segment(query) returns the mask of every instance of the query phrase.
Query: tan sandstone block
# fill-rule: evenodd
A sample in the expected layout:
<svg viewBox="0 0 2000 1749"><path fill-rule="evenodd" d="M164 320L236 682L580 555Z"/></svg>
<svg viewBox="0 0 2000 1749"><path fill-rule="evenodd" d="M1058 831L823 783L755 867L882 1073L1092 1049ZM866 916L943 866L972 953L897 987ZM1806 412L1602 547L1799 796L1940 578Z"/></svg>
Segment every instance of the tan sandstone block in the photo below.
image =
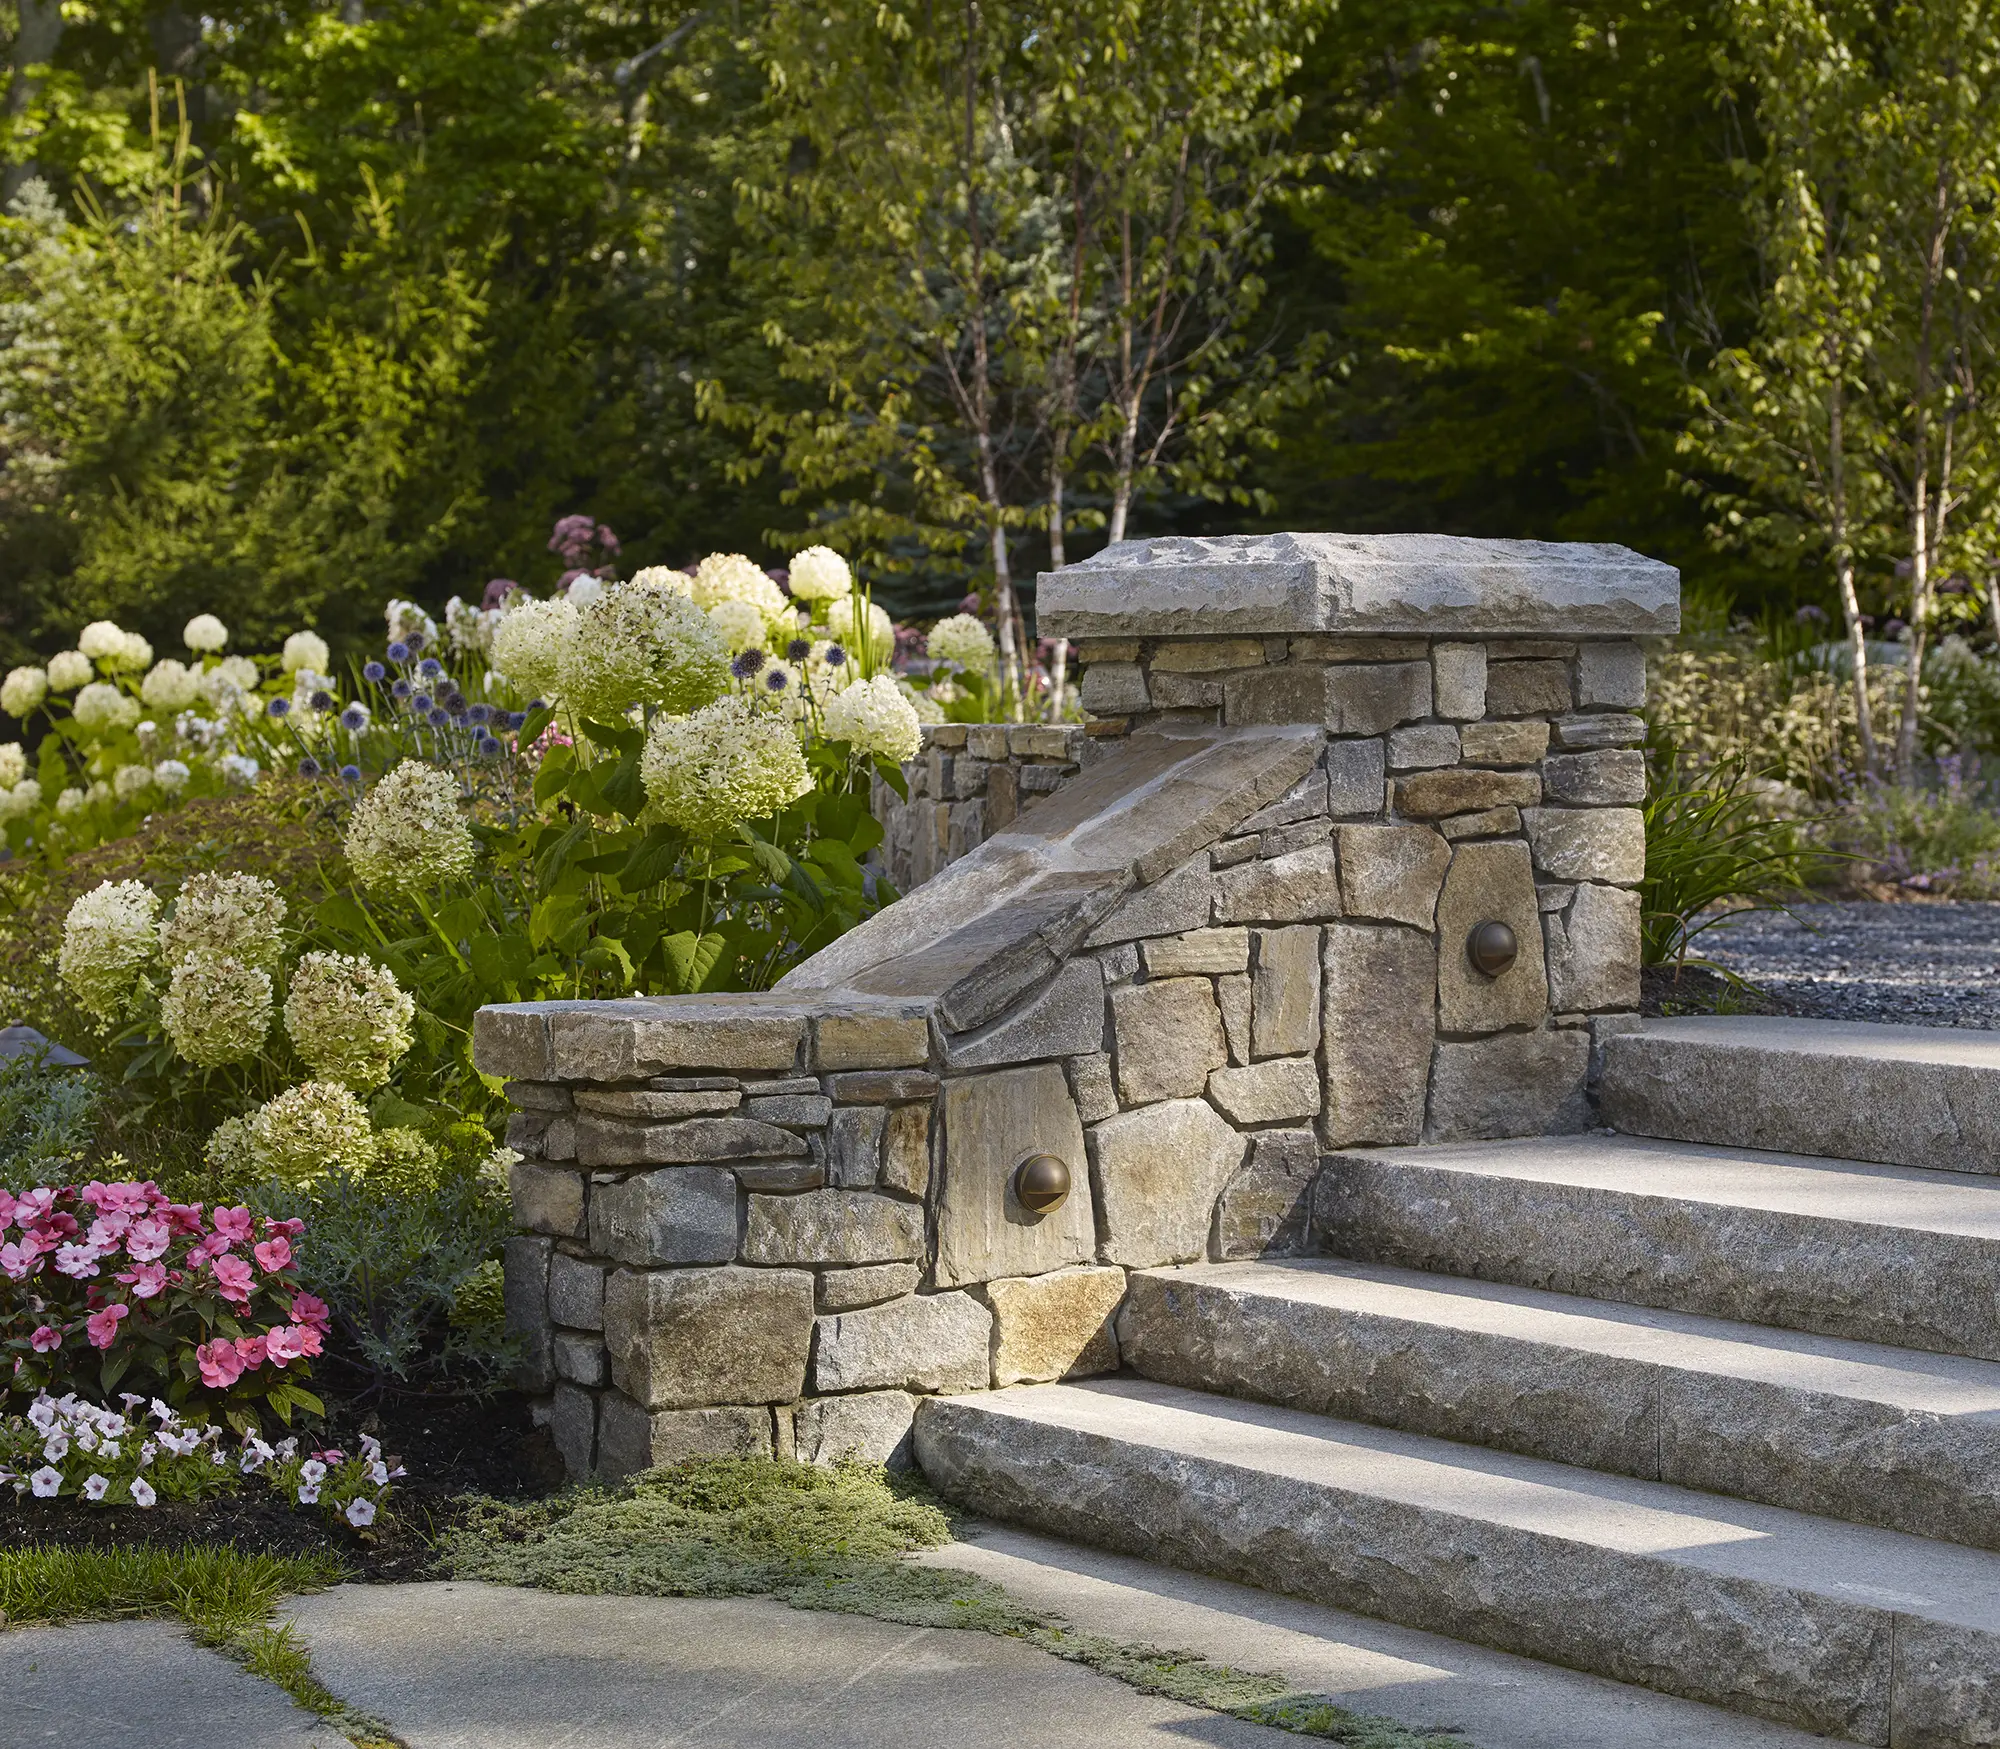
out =
<svg viewBox="0 0 2000 1749"><path fill-rule="evenodd" d="M996 1387L1025 1382L1043 1382L1117 1371L1120 1359L1113 1321L1125 1294L1125 1272L1118 1268L1086 1267L1032 1277L991 1281L981 1291L994 1315L991 1380Z"/></svg>

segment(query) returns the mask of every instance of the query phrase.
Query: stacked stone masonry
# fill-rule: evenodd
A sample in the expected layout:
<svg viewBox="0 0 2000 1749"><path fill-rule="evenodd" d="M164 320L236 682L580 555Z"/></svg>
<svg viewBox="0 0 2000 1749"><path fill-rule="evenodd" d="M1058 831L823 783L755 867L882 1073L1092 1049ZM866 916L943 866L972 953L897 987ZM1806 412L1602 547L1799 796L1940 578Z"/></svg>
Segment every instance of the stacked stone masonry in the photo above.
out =
<svg viewBox="0 0 2000 1749"><path fill-rule="evenodd" d="M1451 634L1079 636L1087 728L949 727L930 731L903 798L882 786L890 876L907 895L761 996L497 1007L479 1016L479 1063L510 1082L517 1237L508 1254L509 1317L529 1346L528 1376L573 1474L613 1475L723 1451L903 1459L916 1397L1116 1370L1115 1318L1129 1269L1304 1250L1312 1187L1327 1154L1349 1147L1571 1131L1586 1126L1594 1042L1633 1023L1638 997L1644 659L1633 638ZM1036 1217L1013 1197L1014 1169L1038 1152L1064 1160L1074 1187L1061 1208ZM1521 951L1497 977L1474 969L1467 937L1493 919L1510 925Z"/></svg>

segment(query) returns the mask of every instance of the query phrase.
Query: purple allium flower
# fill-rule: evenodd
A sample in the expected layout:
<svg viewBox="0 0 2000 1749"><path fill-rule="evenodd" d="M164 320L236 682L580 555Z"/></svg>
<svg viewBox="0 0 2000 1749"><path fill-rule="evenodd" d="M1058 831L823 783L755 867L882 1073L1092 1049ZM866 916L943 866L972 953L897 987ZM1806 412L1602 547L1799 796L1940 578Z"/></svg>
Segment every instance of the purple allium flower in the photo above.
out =
<svg viewBox="0 0 2000 1749"><path fill-rule="evenodd" d="M351 731L359 731L367 724L367 714L357 705L351 705L340 714L339 720L342 726Z"/></svg>
<svg viewBox="0 0 2000 1749"><path fill-rule="evenodd" d="M774 692L779 692L785 689L788 683L788 674L783 668L774 668L765 676L765 683L768 689Z"/></svg>
<svg viewBox="0 0 2000 1749"><path fill-rule="evenodd" d="M379 683L386 677L386 669L381 662L371 661L364 665L362 672L364 680L372 684Z"/></svg>
<svg viewBox="0 0 2000 1749"><path fill-rule="evenodd" d="M504 750L501 742L489 734L481 737L477 744L477 750L482 757L489 758L499 757Z"/></svg>
<svg viewBox="0 0 2000 1749"><path fill-rule="evenodd" d="M520 587L513 579L501 578L493 578L486 584L482 599L482 608L489 611L499 608L508 597Z"/></svg>
<svg viewBox="0 0 2000 1749"><path fill-rule="evenodd" d="M428 693L416 692L411 699L412 708L419 714L427 714L433 709L434 701Z"/></svg>
<svg viewBox="0 0 2000 1749"><path fill-rule="evenodd" d="M410 633L404 641L409 652L413 655L420 653L426 646L427 638L425 634L419 631Z"/></svg>
<svg viewBox="0 0 2000 1749"><path fill-rule="evenodd" d="M441 708L433 708L429 714L429 721L436 727L443 728L449 725L451 720L449 713Z"/></svg>
<svg viewBox="0 0 2000 1749"><path fill-rule="evenodd" d="M470 720L475 723L482 724L486 723L493 713L490 707L482 703L475 703L469 707L467 714Z"/></svg>

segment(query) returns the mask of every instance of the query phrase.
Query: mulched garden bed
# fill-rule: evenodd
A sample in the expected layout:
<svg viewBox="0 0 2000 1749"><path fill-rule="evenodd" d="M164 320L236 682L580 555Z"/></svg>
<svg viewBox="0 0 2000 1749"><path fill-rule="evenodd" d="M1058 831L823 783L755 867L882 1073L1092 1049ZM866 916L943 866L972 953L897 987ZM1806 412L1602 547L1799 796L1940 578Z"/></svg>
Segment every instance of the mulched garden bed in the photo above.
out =
<svg viewBox="0 0 2000 1749"><path fill-rule="evenodd" d="M28 1498L0 1505L0 1544L75 1547L212 1545L231 1541L243 1549L282 1555L328 1552L337 1556L358 1580L388 1582L425 1577L432 1562L432 1541L464 1515L463 1497L474 1493L518 1501L548 1495L563 1485L563 1465L545 1431L532 1427L526 1399L513 1392L481 1399L428 1395L378 1399L364 1409L332 1408L325 1445L352 1446L356 1433L371 1432L408 1471L391 1496L390 1509L368 1535L354 1531L314 1509L290 1506L256 1477L230 1495L198 1503L163 1503L152 1509L99 1509L73 1499L44 1502Z"/></svg>

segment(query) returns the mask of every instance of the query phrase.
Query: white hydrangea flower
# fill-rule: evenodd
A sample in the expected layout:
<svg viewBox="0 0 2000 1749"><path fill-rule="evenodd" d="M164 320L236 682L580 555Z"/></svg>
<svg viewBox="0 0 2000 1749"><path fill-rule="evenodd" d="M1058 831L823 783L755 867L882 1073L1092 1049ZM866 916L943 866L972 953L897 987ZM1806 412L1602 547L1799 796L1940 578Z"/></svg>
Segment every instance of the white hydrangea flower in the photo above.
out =
<svg viewBox="0 0 2000 1749"><path fill-rule="evenodd" d="M710 619L725 640L730 651L734 653L764 644L768 635L768 623L763 614L751 603L737 600L719 601L707 610Z"/></svg>
<svg viewBox="0 0 2000 1749"><path fill-rule="evenodd" d="M316 951L303 956L294 972L284 1006L284 1026L300 1057L312 1067L316 1077L362 1091L381 1086L413 1042L414 1003L389 970L358 956Z"/></svg>
<svg viewBox="0 0 2000 1749"><path fill-rule="evenodd" d="M77 727L88 735L99 736L134 726L140 718L141 708L138 702L109 682L93 681L79 691L72 705L72 716Z"/></svg>
<svg viewBox="0 0 2000 1749"><path fill-rule="evenodd" d="M230 634L223 622L214 614L202 613L187 621L183 634L186 647L199 654L220 652L226 645Z"/></svg>
<svg viewBox="0 0 2000 1749"><path fill-rule="evenodd" d="M50 689L57 692L70 692L92 680L95 674L91 659L79 651L61 651L50 659L47 670L47 682Z"/></svg>
<svg viewBox="0 0 2000 1749"><path fill-rule="evenodd" d="M149 708L165 713L178 712L191 706L199 695L199 674L176 659L164 658L147 673L141 687L141 698Z"/></svg>
<svg viewBox="0 0 2000 1749"><path fill-rule="evenodd" d="M249 1117L246 1124L247 1151L258 1170L296 1187L304 1187L333 1171L353 1175L365 1173L375 1158L376 1143L367 1110L350 1090L335 1083L311 1080L277 1095Z"/></svg>
<svg viewBox="0 0 2000 1749"><path fill-rule="evenodd" d="M230 1117L222 1121L206 1141L203 1150L204 1160L223 1184L239 1183L257 1175L258 1165L252 1145L249 1120L242 1117Z"/></svg>
<svg viewBox="0 0 2000 1749"><path fill-rule="evenodd" d="M154 651L149 641L135 631L124 634L119 652L114 657L106 658L103 664L109 670L136 672L146 669L153 661Z"/></svg>
<svg viewBox="0 0 2000 1749"><path fill-rule="evenodd" d="M218 766L222 774L229 782L246 786L254 784L260 774L260 764L255 758L237 753L228 753L221 756Z"/></svg>
<svg viewBox="0 0 2000 1749"><path fill-rule="evenodd" d="M232 958L197 953L174 966L160 1007L161 1022L178 1055L199 1067L210 1068L245 1060L259 1052L268 1036L274 1003L272 980L266 971Z"/></svg>
<svg viewBox="0 0 2000 1749"><path fill-rule="evenodd" d="M406 642L413 636L421 636L427 644L436 642L438 634L437 625L430 615L417 604L408 600L392 599L386 605L385 614L388 642Z"/></svg>
<svg viewBox="0 0 2000 1749"><path fill-rule="evenodd" d="M917 714L920 724L926 725L942 723L948 720L942 704L927 691L918 690L906 680L898 677L899 688Z"/></svg>
<svg viewBox="0 0 2000 1749"><path fill-rule="evenodd" d="M187 785L191 778L191 768L181 760L171 758L158 762L153 769L154 782L164 791L170 794L177 793Z"/></svg>
<svg viewBox="0 0 2000 1749"><path fill-rule="evenodd" d="M271 881L244 873L196 873L182 885L171 912L159 927L161 957L172 967L191 957L231 958L264 970L275 970L285 948L284 926L288 913L288 904Z"/></svg>
<svg viewBox="0 0 2000 1749"><path fill-rule="evenodd" d="M792 556L789 572L789 587L794 598L808 602L829 601L850 595L853 585L852 572L844 556L823 545L813 545Z"/></svg>
<svg viewBox="0 0 2000 1749"><path fill-rule="evenodd" d="M34 779L24 779L12 787L0 786L0 820L26 817L38 808L42 799L41 785Z"/></svg>
<svg viewBox="0 0 2000 1749"><path fill-rule="evenodd" d="M107 1024L119 1016L153 956L160 900L143 882L103 882L74 902L66 915L58 963L59 975L83 1008Z"/></svg>
<svg viewBox="0 0 2000 1749"><path fill-rule="evenodd" d="M601 597L605 589L604 581L587 572L573 579L567 587L565 598L574 606L580 609L589 605ZM643 571L642 576L652 574Z"/></svg>
<svg viewBox="0 0 2000 1749"><path fill-rule="evenodd" d="M84 789L72 786L64 789L59 793L55 806L55 810L58 816L67 817L79 812L87 803L87 795Z"/></svg>
<svg viewBox="0 0 2000 1749"><path fill-rule="evenodd" d="M559 675L559 692L577 711L601 721L616 721L633 705L651 705L675 714L695 710L721 696L728 684L729 648L707 615L687 597L657 587L628 584L610 588L580 612L575 634L565 642Z"/></svg>
<svg viewBox="0 0 2000 1749"><path fill-rule="evenodd" d="M21 666L10 670L0 685L0 711L17 718L25 719L29 713L42 703L49 690L49 677L47 671L38 666Z"/></svg>
<svg viewBox="0 0 2000 1749"><path fill-rule="evenodd" d="M738 823L766 818L810 792L813 785L795 731L781 719L753 712L744 699L723 698L686 717L662 717L653 722L641 760L641 778L652 806L665 821L698 838L713 839L731 835Z"/></svg>
<svg viewBox="0 0 2000 1749"><path fill-rule="evenodd" d="M861 598L850 596L832 602L827 609L826 626L832 637L852 652L858 650L857 613ZM871 655L876 663L885 663L893 656L895 644L894 626L888 612L869 601L866 620Z"/></svg>
<svg viewBox="0 0 2000 1749"><path fill-rule="evenodd" d="M0 788L9 788L21 782L27 776L27 762L25 750L20 742L0 743Z"/></svg>
<svg viewBox="0 0 2000 1749"><path fill-rule="evenodd" d="M669 592L693 597L693 578L687 573L671 567L661 565L642 568L630 579L630 586L661 589ZM578 598L576 592L579 586L587 581L598 584L586 599L594 599L602 590L603 584L595 578L578 577L570 586L570 599L580 606L587 603Z"/></svg>
<svg viewBox="0 0 2000 1749"><path fill-rule="evenodd" d="M256 661L248 656L237 655L224 658L213 671L226 679L241 690L254 691L260 684L261 676Z"/></svg>
<svg viewBox="0 0 2000 1749"><path fill-rule="evenodd" d="M112 621L100 620L86 625L78 637L78 649L86 657L94 661L107 661L123 657L126 633Z"/></svg>
<svg viewBox="0 0 2000 1749"><path fill-rule="evenodd" d="M460 812L455 784L446 773L422 761L404 760L357 804L346 835L345 850L351 868L364 887L401 892L426 891L470 873L477 856L476 844Z"/></svg>
<svg viewBox="0 0 2000 1749"><path fill-rule="evenodd" d="M113 794L111 785L103 779L97 779L90 783L86 792L88 801L94 804L100 805L110 802Z"/></svg>
<svg viewBox="0 0 2000 1749"><path fill-rule="evenodd" d="M935 660L953 663L963 669L983 672L992 664L995 651L994 640L987 627L971 614L957 614L937 622L928 634L926 651Z"/></svg>
<svg viewBox="0 0 2000 1749"><path fill-rule="evenodd" d="M445 617L446 631L453 650L488 655L492 647L495 630L502 616L499 609L488 610L477 607L454 595L446 604Z"/></svg>
<svg viewBox="0 0 2000 1749"><path fill-rule="evenodd" d="M578 610L571 600L559 597L546 600L526 600L503 615L493 637L492 659L523 699L550 698L558 689L563 652L577 630Z"/></svg>
<svg viewBox="0 0 2000 1749"><path fill-rule="evenodd" d="M878 675L868 680L856 682L827 703L824 718L824 734L829 740L846 742L856 753L902 761L915 757L921 746L919 714L890 675Z"/></svg>
<svg viewBox="0 0 2000 1749"><path fill-rule="evenodd" d="M113 775L113 791L120 801L133 801L153 787L154 779L152 768L144 764L133 763L120 766Z"/></svg>
<svg viewBox="0 0 2000 1749"><path fill-rule="evenodd" d="M724 599L748 602L768 620L781 619L789 613L791 605L783 591L763 570L742 554L711 554L698 565L692 580L692 597L698 605L708 609Z"/></svg>
<svg viewBox="0 0 2000 1749"><path fill-rule="evenodd" d="M307 630L291 634L284 642L281 657L281 667L285 673L294 674L303 669L309 669L316 673L323 673L330 665L330 650L324 639L314 632Z"/></svg>
<svg viewBox="0 0 2000 1749"><path fill-rule="evenodd" d="M329 711L339 709L339 703L333 692L334 683L330 676L311 668L300 668L294 675L294 686L291 702L292 711L301 715L318 712L313 699L323 697L329 701L324 708Z"/></svg>

